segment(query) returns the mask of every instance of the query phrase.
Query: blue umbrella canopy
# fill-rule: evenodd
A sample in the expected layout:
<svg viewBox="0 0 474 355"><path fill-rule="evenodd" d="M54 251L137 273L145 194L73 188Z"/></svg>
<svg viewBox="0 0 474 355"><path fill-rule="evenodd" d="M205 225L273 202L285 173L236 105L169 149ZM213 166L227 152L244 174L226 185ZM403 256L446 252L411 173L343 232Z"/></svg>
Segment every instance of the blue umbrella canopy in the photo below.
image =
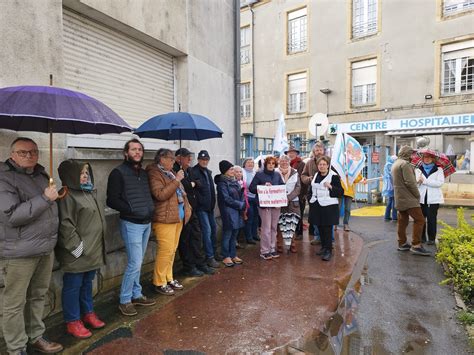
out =
<svg viewBox="0 0 474 355"><path fill-rule="evenodd" d="M143 138L153 138L165 140L190 140L199 141L214 138L221 138L223 133L219 127L207 117L201 115L184 112L173 112L155 116L146 121L133 132Z"/></svg>
<svg viewBox="0 0 474 355"><path fill-rule="evenodd" d="M0 88L0 128L8 129L16 131L30 131L48 133L93 134L119 133L133 130L122 118L106 105L95 99L79 92L51 86L18 86L15 87Z"/></svg>

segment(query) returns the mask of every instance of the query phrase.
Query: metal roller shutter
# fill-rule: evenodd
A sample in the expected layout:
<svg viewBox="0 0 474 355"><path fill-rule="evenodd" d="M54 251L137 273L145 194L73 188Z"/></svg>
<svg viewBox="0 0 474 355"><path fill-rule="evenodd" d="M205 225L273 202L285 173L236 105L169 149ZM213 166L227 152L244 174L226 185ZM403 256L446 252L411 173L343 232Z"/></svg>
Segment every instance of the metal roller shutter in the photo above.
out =
<svg viewBox="0 0 474 355"><path fill-rule="evenodd" d="M63 17L64 64L66 87L83 92L94 97L108 105L129 123L133 127L137 127L144 121L154 115L174 111L174 90L173 57L114 30L90 20L70 11L64 10Z"/></svg>

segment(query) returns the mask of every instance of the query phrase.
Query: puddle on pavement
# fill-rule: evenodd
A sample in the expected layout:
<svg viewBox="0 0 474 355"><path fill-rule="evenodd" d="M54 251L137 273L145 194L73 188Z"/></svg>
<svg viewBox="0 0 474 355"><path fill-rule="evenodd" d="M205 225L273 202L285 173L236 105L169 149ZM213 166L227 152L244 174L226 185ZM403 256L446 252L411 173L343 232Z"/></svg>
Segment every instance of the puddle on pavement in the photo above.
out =
<svg viewBox="0 0 474 355"><path fill-rule="evenodd" d="M99 340L91 345L91 346L84 351L83 354L86 354L97 348L101 347L103 345L119 338L132 338L133 334L131 328L127 327L121 327L116 329Z"/></svg>
<svg viewBox="0 0 474 355"><path fill-rule="evenodd" d="M353 275L347 286L336 311L321 330L315 330L301 338L288 344L282 348L276 349L275 354L303 354L326 355L381 355L392 354L383 345L386 334L375 326L371 331L370 339L365 339L359 331L356 314L358 308L363 287L371 285L372 281L368 274L366 257L359 260L363 265L355 266ZM426 346L431 343L431 334L420 324L416 321L409 321L407 328L414 336L414 340L406 343L400 348L401 354L420 355L427 354Z"/></svg>

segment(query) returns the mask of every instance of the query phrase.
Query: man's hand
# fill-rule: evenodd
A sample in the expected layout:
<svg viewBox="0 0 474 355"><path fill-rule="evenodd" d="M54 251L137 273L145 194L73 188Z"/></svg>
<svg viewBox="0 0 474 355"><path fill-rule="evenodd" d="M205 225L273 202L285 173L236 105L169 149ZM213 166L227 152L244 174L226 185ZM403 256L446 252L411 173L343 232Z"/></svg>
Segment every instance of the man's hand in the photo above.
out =
<svg viewBox="0 0 474 355"><path fill-rule="evenodd" d="M45 187L44 194L50 201L55 201L58 197L58 192L54 183L53 185L50 186L46 188Z"/></svg>
<svg viewBox="0 0 474 355"><path fill-rule="evenodd" d="M184 176L184 172L183 170L179 170L176 174L176 179L178 182L182 182L180 181L183 180Z"/></svg>
<svg viewBox="0 0 474 355"><path fill-rule="evenodd" d="M266 181L265 186L271 186L273 185L269 182L267 182Z"/></svg>
<svg viewBox="0 0 474 355"><path fill-rule="evenodd" d="M195 182L191 182L191 186L194 188L196 186Z"/></svg>
<svg viewBox="0 0 474 355"><path fill-rule="evenodd" d="M422 184L424 181L424 179L421 175L418 180L417 179L418 184Z"/></svg>
<svg viewBox="0 0 474 355"><path fill-rule="evenodd" d="M324 186L329 189L332 189L332 185L328 182L324 182Z"/></svg>

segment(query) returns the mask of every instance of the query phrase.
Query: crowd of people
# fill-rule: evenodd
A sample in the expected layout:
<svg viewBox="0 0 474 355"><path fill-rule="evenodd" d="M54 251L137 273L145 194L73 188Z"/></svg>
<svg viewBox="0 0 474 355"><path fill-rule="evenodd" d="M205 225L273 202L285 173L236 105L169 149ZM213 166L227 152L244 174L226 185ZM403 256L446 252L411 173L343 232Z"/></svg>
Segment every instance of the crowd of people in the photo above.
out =
<svg viewBox="0 0 474 355"><path fill-rule="evenodd" d="M192 166L192 153L184 147L174 152L164 148L158 150L152 163L142 166L145 149L140 140L132 139L123 148L124 161L112 170L108 178L106 205L119 212L120 232L128 259L120 287L119 310L125 317L138 314L137 307L153 306L155 301L145 296L140 283L141 270L149 239L152 233L157 243L152 283L154 292L171 297L184 287L173 275L174 255L179 252L184 276L195 277L214 274L218 267L232 267L245 263L237 254L237 241L241 233L247 244L259 244L259 254L264 261L279 258L283 250L279 221L282 214L289 213L299 216L299 223L289 249L293 253L297 252L296 240L302 239L305 205L309 205L309 225L312 244L322 244L317 254L324 261L332 260L334 231L339 224L341 203L344 207L343 231L349 231L350 208L354 193L354 185L348 185L331 167L331 162L321 141L315 144L309 159L303 162L298 150L292 147L280 157L268 156L257 166L252 158L245 159L241 168L224 159L218 163L220 174L213 175L208 168L210 154L202 149L197 155L197 164ZM20 136L11 145L11 157L4 163L0 163L0 207L3 212L0 216L0 258L4 260L3 335L10 354L25 354L28 342L37 351L45 353L60 352L63 346L44 338L45 327L42 319L45 297L51 278L54 254L63 272L62 307L67 333L81 339L91 337L91 330L103 328L105 324L94 311L92 292L96 271L105 264L105 248L106 226L103 207L98 201L91 163L70 159L61 163L58 170L62 186L62 194L49 181L49 177L38 162L39 151L35 141ZM410 250L416 254L428 255L420 242L426 217L429 244L436 237L436 214L443 197L439 189L443 181L443 171L434 164L433 157L426 156L420 169L415 173L409 165L410 148L402 147L396 162L387 171L384 192L389 199L385 219L398 219L399 250ZM285 185L288 205L281 207L260 207L258 186ZM415 220L412 245L408 244L405 233L409 215ZM222 236L219 251L217 243L216 203L222 220ZM361 176L354 183L363 180Z"/></svg>

